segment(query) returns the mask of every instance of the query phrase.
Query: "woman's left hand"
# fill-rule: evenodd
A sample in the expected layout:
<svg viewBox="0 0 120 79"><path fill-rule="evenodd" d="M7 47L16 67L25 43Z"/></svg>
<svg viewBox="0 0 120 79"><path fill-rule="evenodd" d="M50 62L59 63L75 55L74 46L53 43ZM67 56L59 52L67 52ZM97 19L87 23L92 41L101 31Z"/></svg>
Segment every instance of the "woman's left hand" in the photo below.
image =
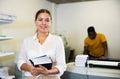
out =
<svg viewBox="0 0 120 79"><path fill-rule="evenodd" d="M38 68L41 74L48 75L49 74L49 70L45 67L41 65L39 65L39 68Z"/></svg>
<svg viewBox="0 0 120 79"><path fill-rule="evenodd" d="M49 70L43 66L39 65L40 66L32 70L33 77L34 76L36 76L40 74L48 75L49 74Z"/></svg>

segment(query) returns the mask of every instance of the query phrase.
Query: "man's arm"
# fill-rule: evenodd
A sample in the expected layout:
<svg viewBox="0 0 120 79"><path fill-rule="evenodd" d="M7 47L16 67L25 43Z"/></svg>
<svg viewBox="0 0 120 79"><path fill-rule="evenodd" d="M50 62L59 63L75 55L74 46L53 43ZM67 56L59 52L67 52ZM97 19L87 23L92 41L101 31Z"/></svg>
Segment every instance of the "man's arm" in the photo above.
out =
<svg viewBox="0 0 120 79"><path fill-rule="evenodd" d="M105 54L104 55L106 58L108 55L108 50L107 41L106 41L102 43L104 50Z"/></svg>
<svg viewBox="0 0 120 79"><path fill-rule="evenodd" d="M84 54L88 55L89 53L89 47L88 46L84 46L84 50L83 54Z"/></svg>

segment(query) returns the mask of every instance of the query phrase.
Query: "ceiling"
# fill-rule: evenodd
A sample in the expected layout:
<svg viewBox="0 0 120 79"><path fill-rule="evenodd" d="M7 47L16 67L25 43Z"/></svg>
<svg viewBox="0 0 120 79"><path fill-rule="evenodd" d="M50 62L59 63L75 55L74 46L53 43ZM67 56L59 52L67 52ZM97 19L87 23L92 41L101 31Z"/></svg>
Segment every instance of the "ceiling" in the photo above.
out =
<svg viewBox="0 0 120 79"><path fill-rule="evenodd" d="M89 1L97 1L95 0L47 0L49 1L57 4L70 3L78 2Z"/></svg>

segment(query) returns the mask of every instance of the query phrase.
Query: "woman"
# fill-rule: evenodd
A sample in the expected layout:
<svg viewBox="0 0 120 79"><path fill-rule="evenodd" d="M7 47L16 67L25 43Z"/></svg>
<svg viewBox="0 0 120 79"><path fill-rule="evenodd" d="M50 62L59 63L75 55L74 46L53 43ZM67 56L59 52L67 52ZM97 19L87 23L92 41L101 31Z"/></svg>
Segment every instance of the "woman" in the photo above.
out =
<svg viewBox="0 0 120 79"><path fill-rule="evenodd" d="M64 47L62 39L59 36L53 35L49 32L49 27L50 29L52 17L49 11L45 9L42 9L40 10L36 13L35 20L35 22L37 30L35 35L31 37L24 40L20 51L19 53L17 65L19 70L24 71L24 73L25 79L60 79L60 77L64 72L66 70L65 55ZM49 70L45 67L41 65L38 66L40 67L34 67L30 61L28 60L31 58L39 56L43 56L41 55L46 55L50 57L52 59L53 65L52 63L52 68Z"/></svg>

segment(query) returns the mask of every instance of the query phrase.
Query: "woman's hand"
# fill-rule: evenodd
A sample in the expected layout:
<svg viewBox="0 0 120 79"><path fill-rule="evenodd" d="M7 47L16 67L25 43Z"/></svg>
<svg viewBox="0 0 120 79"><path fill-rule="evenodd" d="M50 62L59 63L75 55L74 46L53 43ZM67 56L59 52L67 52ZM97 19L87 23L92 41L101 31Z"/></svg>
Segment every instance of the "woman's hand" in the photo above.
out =
<svg viewBox="0 0 120 79"><path fill-rule="evenodd" d="M49 74L49 70L43 66L39 65L39 67L31 67L30 73L34 76L36 76L40 74L48 75Z"/></svg>
<svg viewBox="0 0 120 79"><path fill-rule="evenodd" d="M41 65L38 66L40 67L32 67L30 72L31 72L32 75L35 76L42 74L46 75L51 74L58 74L59 72L58 68L54 67L53 68L49 70L45 67Z"/></svg>
<svg viewBox="0 0 120 79"><path fill-rule="evenodd" d="M29 72L34 76L37 76L36 72L36 68L33 66L32 67L31 65L30 70Z"/></svg>
<svg viewBox="0 0 120 79"><path fill-rule="evenodd" d="M39 68L37 69L39 69L41 74L48 75L49 74L49 70L45 67L41 65L39 65Z"/></svg>

